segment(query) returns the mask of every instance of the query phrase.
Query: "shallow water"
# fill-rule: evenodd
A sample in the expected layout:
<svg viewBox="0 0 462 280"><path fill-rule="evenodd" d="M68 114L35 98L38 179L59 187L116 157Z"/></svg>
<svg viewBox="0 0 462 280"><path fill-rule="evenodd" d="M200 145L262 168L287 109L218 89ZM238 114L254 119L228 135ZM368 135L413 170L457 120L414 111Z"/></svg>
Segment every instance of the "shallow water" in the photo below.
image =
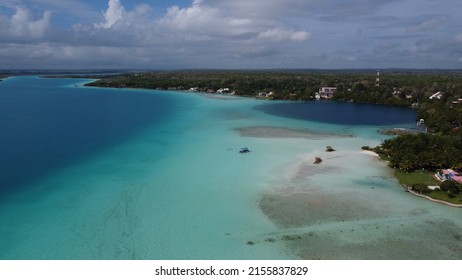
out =
<svg viewBox="0 0 462 280"><path fill-rule="evenodd" d="M384 162L373 156L362 154L354 150L328 153L319 150L302 156L300 160L287 167L285 176L269 184L260 202L261 209L278 227L279 231L274 237L284 240L300 258L313 259L461 259L462 253L460 210L424 201L405 192L398 184ZM313 164L314 154L324 159L320 165ZM342 148L341 143L329 141Z"/></svg>
<svg viewBox="0 0 462 280"><path fill-rule="evenodd" d="M82 80L53 80L23 77L5 80L0 86L0 106L10 106L9 117L20 108L34 108L31 95L56 113L63 104L73 112L66 120L77 122L82 117L79 130L86 133L75 133L75 127L60 127L63 123L50 123L50 118L34 118L36 122L30 122L30 110L23 110L16 118L27 126L37 125L54 127L71 135L76 144L55 140L62 145L53 145L53 157L47 158L48 152L36 151L36 137L22 139L22 145L36 158L13 170L22 176L11 176L7 185L3 182L0 206L0 259L333 259L458 259L462 254L460 237L461 227L460 210L438 205L405 193L392 176L386 164L369 155L360 153L360 146L376 146L383 137L377 134L378 126L327 123L289 118L268 114L254 107L278 104L236 97L210 98L215 96L141 90L94 89L74 86ZM87 118L84 103L94 99L100 100L94 104L92 119L101 120L102 125L96 126ZM56 133L54 129L46 129L35 135L41 139L48 139ZM61 103L44 103L43 93L60 97ZM251 153L239 154L240 147L250 147ZM24 91L16 100L11 88ZM320 165L312 164L317 155L324 160ZM331 153L324 151L328 144L337 150ZM415 120L406 120L396 126L408 125ZM108 109L99 114L97 108L103 106ZM5 126L2 131L12 130L15 126ZM31 167L41 163L45 165L36 169ZM43 110L42 115L48 116L49 110ZM139 108L137 101L146 105Z"/></svg>

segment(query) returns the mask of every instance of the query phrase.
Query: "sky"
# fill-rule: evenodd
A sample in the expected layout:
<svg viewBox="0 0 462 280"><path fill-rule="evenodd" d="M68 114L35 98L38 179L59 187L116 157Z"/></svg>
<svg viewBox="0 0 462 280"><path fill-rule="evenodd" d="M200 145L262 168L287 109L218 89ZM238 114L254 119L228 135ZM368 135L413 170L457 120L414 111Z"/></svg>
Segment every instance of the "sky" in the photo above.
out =
<svg viewBox="0 0 462 280"><path fill-rule="evenodd" d="M387 68L450 69L462 69L462 1L458 0L154 0L0 0L0 69L271 69L292 68L315 69L383 69Z"/></svg>

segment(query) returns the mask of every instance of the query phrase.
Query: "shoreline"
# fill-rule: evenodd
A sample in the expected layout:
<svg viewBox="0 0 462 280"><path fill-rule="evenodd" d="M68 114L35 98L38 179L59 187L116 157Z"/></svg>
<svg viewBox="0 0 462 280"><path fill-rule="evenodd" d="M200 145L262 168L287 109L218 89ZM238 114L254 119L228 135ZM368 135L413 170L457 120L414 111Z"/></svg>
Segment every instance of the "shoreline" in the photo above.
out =
<svg viewBox="0 0 462 280"><path fill-rule="evenodd" d="M410 187L403 184L402 185L405 191L410 193L415 196L419 197L424 198L432 202L434 202L453 207L458 208L462 208L462 204L456 204L442 200L436 199L426 195L420 194L412 190ZM380 159L380 156L376 153L372 151L368 150L365 150L360 152L360 153L370 155L376 157Z"/></svg>
<svg viewBox="0 0 462 280"><path fill-rule="evenodd" d="M442 204L453 207L458 208L462 208L462 204L455 204L441 200L435 199L431 197L421 194L414 192L410 187L402 186L406 188L407 192L408 192L418 197L424 198L430 201Z"/></svg>
<svg viewBox="0 0 462 280"><path fill-rule="evenodd" d="M282 241L301 259L432 259L442 255L446 248L446 243L439 243L429 251L427 246L423 246L418 242L406 241L406 235L428 240L428 233L438 237L455 235L459 230L432 216L434 206L413 198L397 189L398 184L391 171L382 160L376 160L377 154L370 151L355 151L352 143L342 146L340 141L331 143L337 148L336 152L328 153L314 143L310 152L301 154L290 163L278 168L280 175L279 179L271 182L262 194L259 204L260 209L278 229L269 238ZM317 154L325 160L316 166L311 160ZM404 253L396 248L406 248L410 253ZM442 206L437 211L452 211ZM457 254L453 256L443 255L447 258L460 258ZM419 229L430 227L425 234Z"/></svg>
<svg viewBox="0 0 462 280"><path fill-rule="evenodd" d="M376 153L372 151L368 150L364 150L359 153L370 155L375 157L380 158L380 156Z"/></svg>

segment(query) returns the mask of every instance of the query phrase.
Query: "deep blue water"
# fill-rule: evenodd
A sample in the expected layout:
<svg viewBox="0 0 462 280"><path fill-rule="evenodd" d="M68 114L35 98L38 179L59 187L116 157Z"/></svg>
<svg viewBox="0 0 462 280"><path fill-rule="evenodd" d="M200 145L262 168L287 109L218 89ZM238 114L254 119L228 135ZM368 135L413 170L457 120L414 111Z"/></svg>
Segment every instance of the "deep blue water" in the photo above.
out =
<svg viewBox="0 0 462 280"><path fill-rule="evenodd" d="M73 88L66 85L76 82L75 80L61 79L40 79L36 77L19 77L6 80L0 83L0 195L18 189L28 183L59 168L63 167L105 150L130 139L145 127L159 124L166 118L175 106L175 100L164 94L156 94L140 91L90 89Z"/></svg>
<svg viewBox="0 0 462 280"><path fill-rule="evenodd" d="M417 113L414 109L379 105L336 102L327 101L316 102L292 102L272 103L256 106L256 109L263 111L266 113L283 117L345 125L365 125L384 126L396 124L401 124L412 123L416 121Z"/></svg>

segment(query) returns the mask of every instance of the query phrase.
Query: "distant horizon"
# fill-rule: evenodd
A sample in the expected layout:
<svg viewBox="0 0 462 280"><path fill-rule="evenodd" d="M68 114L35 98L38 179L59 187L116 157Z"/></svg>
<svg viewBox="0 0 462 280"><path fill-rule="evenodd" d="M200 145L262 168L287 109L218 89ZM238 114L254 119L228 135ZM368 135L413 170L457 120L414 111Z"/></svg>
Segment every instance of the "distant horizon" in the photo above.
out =
<svg viewBox="0 0 462 280"><path fill-rule="evenodd" d="M212 71L210 72L219 71L229 72L238 71L257 71L268 72L279 71L310 72L308 71L317 72L371 72L376 73L376 71L385 72L395 72L399 71L404 72L462 72L462 68L334 68L330 69L326 68L251 68L197 68L157 69L147 69L125 68L74 68L48 69L44 68L42 69L38 68L36 69L32 68L28 69L0 69L0 74L25 73L36 73L40 72L59 73L86 72L96 72L100 73L113 72L169 72L194 71L202 72Z"/></svg>

